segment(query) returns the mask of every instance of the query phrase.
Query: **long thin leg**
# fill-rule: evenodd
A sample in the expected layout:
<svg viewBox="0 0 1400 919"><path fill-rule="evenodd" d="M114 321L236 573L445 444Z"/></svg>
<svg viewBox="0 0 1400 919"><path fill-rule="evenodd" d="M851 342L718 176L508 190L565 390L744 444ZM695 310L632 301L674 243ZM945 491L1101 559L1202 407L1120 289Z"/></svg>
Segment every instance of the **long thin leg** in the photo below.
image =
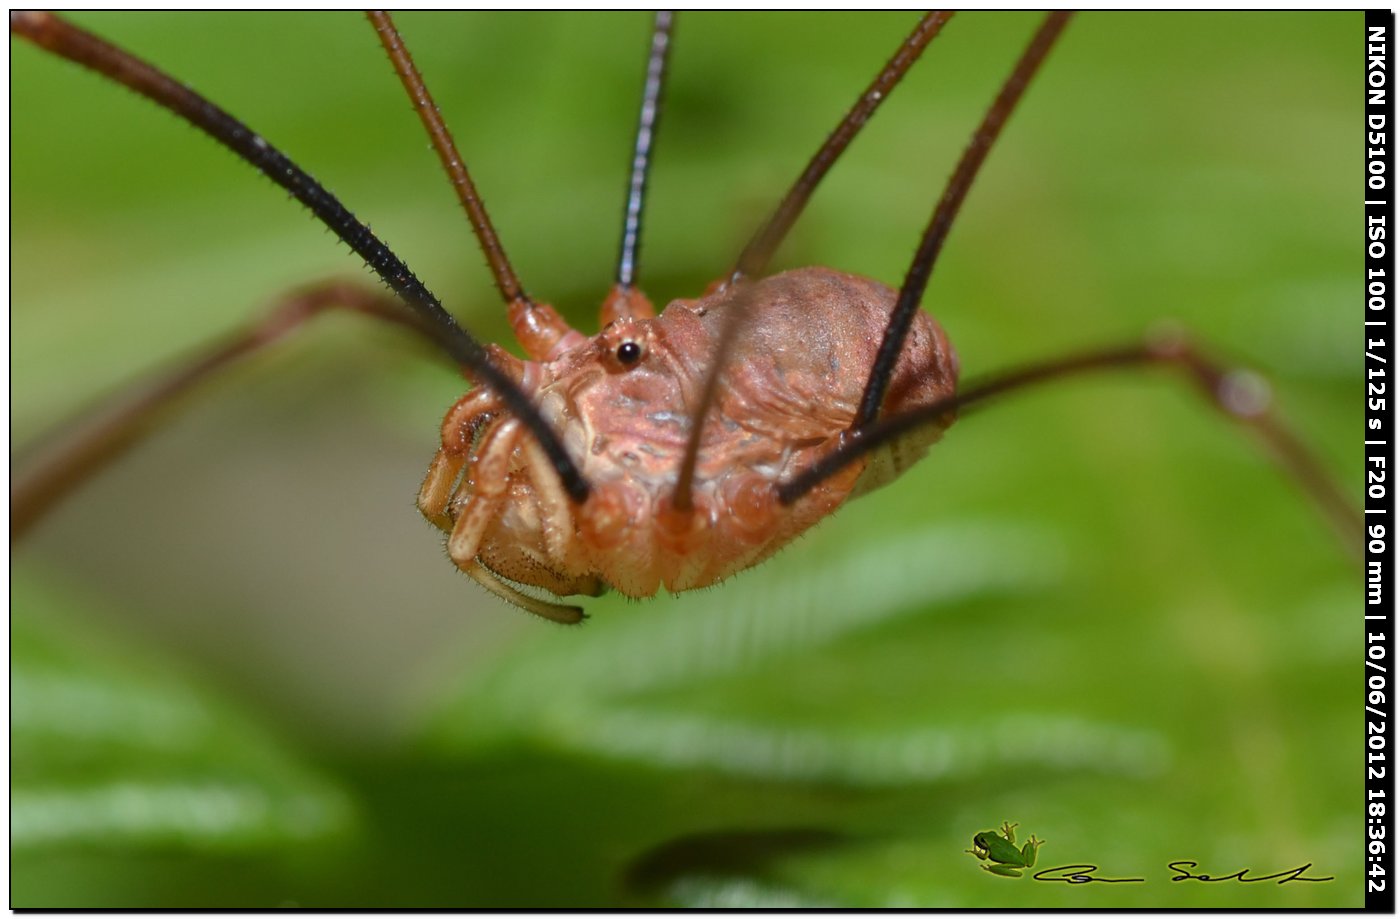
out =
<svg viewBox="0 0 1400 919"><path fill-rule="evenodd" d="M654 139L660 120L674 18L671 11L658 11L655 16L629 180L622 237L614 285L600 312L600 328L620 318L647 318L654 315L654 308L636 286L641 237L642 218Z"/></svg>
<svg viewBox="0 0 1400 919"><path fill-rule="evenodd" d="M459 365L469 369L477 381L495 390L515 416L521 419L544 448L571 499L582 504L591 489L554 430L535 407L529 396L492 362L483 346L460 326L402 260L317 181L250 128L192 90L147 63L50 13L11 11L10 30L42 48L106 76L171 111L229 149L296 198L341 239L422 319L436 343Z"/></svg>
<svg viewBox="0 0 1400 919"><path fill-rule="evenodd" d="M767 222L753 237L740 255L732 272L731 281L761 275L774 253L794 224L822 179L859 132L953 15L952 11L934 11L924 15L914 29L815 154Z"/></svg>
<svg viewBox="0 0 1400 919"><path fill-rule="evenodd" d="M720 331L713 359L692 416L690 436L678 470L677 483L670 501L674 510L683 514L691 511L693 478L706 417L715 397L730 352L748 318L742 283L744 279L761 273L822 179L841 154L953 14L949 12L932 12L925 15L819 149L767 222L746 246L728 280L737 292L736 299L727 305L728 317Z"/></svg>
<svg viewBox="0 0 1400 919"><path fill-rule="evenodd" d="M432 341L417 317L391 296L341 282L331 282L293 293L279 300L263 318L97 409L91 414L60 427L58 435L27 458L11 482L11 541L17 541L56 504L73 492L148 434L181 400L216 375L271 346L302 327L309 320L329 310L343 309L410 328Z"/></svg>
<svg viewBox="0 0 1400 919"><path fill-rule="evenodd" d="M875 449L920 426L946 420L952 413L963 413L1001 395L1086 372L1117 368L1168 366L1184 372L1216 408L1249 430L1326 517L1349 552L1360 560L1364 525L1358 509L1339 489L1321 462L1272 410L1265 385L1251 373L1227 368L1200 353L1194 346L1177 336L1126 347L1093 351L1035 365L998 376L947 399L879 421L855 433L848 434L839 448L777 488L780 502L790 505L825 479Z"/></svg>
<svg viewBox="0 0 1400 919"><path fill-rule="evenodd" d="M852 424L852 431L864 428L876 418L899 359L910 324L919 306L938 255L970 187L1001 129L1070 17L1068 12L1051 12L1037 31L972 137L947 185L921 240L902 287L868 378L859 410Z"/></svg>
<svg viewBox="0 0 1400 919"><path fill-rule="evenodd" d="M367 15L388 55L391 63L415 108L454 190L465 211L492 272L497 288L508 307L509 317L518 341L533 360L550 360L558 349L580 343L584 337L573 330L551 305L535 302L524 290L510 263L473 181L436 104L433 100L389 14L384 11L368 11Z"/></svg>
<svg viewBox="0 0 1400 919"><path fill-rule="evenodd" d="M422 79L389 14L383 11L367 11L367 15L387 53L391 63L407 92L465 212L489 265L499 292L506 302L527 297L507 257L488 214L437 106Z"/></svg>

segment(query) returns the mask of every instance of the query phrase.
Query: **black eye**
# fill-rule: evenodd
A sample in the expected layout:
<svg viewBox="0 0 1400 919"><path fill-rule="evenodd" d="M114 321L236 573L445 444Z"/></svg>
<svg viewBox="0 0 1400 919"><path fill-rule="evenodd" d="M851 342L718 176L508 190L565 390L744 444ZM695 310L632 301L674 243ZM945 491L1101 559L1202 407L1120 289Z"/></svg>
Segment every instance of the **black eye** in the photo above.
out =
<svg viewBox="0 0 1400 919"><path fill-rule="evenodd" d="M625 341L619 345L616 352L616 356L619 362L625 365L632 365L642 358L642 347L637 343L633 341Z"/></svg>

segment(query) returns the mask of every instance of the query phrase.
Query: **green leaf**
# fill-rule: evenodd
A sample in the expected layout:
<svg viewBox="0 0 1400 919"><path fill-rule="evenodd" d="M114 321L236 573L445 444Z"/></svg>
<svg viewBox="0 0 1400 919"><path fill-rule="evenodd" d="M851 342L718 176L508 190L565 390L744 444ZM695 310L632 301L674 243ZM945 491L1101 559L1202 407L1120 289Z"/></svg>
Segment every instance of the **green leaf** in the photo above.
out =
<svg viewBox="0 0 1400 919"><path fill-rule="evenodd" d="M17 856L100 850L126 856L139 851L257 853L346 840L354 828L353 807L334 782L305 765L279 741L231 705L151 652L134 650L96 626L72 619L85 604L81 597L26 574L12 584L11 763L11 846ZM43 608L52 617L40 624L29 611Z"/></svg>

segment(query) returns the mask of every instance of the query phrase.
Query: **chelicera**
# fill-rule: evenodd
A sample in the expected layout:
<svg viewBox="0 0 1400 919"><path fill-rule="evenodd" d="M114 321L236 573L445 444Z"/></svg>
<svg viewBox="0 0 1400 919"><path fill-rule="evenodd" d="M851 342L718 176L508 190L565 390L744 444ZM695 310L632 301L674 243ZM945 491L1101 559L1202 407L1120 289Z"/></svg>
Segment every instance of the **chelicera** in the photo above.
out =
<svg viewBox="0 0 1400 919"><path fill-rule="evenodd" d="M1183 369L1216 405L1258 433L1341 527L1353 533L1354 510L1338 495L1307 450L1276 421L1245 376L1218 366L1180 339L1163 339L1049 361L957 392L958 361L943 331L919 306L930 273L964 198L998 134L1068 20L1052 13L1036 32L968 145L925 231L900 290L828 268L802 268L765 277L772 255L824 174L952 14L926 15L863 94L747 248L704 295L655 311L636 282L642 204L670 42L670 17L658 17L650 56L616 284L601 309L597 336L570 327L551 307L530 297L515 276L458 154L387 15L374 23L472 220L526 359L481 344L461 329L403 263L331 195L260 136L151 67L50 15L12 14L12 31L132 87L194 123L286 188L352 247L392 290L393 296L335 288L292 296L244 347L281 334L322 308L344 306L417 328L460 364L476 385L446 413L438 449L418 496L422 514L445 532L452 562L489 589L534 613L568 623L582 619L581 609L524 593L524 584L560 597L614 589L635 598L708 586L761 561L847 501L894 479L922 456L959 413L1007 390L1094 369L1162 364ZM111 416L15 492L17 530L136 436L143 413L224 362L213 354L127 413Z"/></svg>

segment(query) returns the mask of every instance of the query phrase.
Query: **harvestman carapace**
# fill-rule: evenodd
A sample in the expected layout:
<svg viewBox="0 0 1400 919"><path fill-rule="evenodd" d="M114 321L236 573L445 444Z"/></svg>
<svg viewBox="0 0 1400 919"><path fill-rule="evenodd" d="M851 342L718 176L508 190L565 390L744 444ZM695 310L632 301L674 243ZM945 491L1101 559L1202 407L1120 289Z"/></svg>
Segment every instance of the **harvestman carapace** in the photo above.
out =
<svg viewBox="0 0 1400 919"><path fill-rule="evenodd" d="M1002 128L1070 17L1051 12L1038 28L973 135L936 206L900 289L827 268L804 268L764 277L766 267L821 179L953 14L925 15L853 106L737 260L701 298L671 302L659 316L636 284L642 208L671 42L672 16L658 13L653 32L615 284L600 310L600 333L591 337L570 327L552 307L529 296L511 267L455 146L387 13L369 16L428 133L485 253L525 360L479 342L463 330L401 260L322 186L241 122L149 65L50 14L11 13L11 32L122 83L181 116L229 148L297 198L356 252L390 289L392 296L334 283L289 296L266 319L98 415L76 426L12 485L12 534L20 534L53 504L137 439L169 401L211 374L287 333L324 308L345 308L410 326L445 351L476 385L448 411L418 503L425 517L446 532L449 555L460 569L511 603L558 622L579 622L582 610L528 595L515 585L535 586L555 595L598 594L610 587L635 598L710 585L761 561L851 498L890 482L920 458L960 413L1004 392L1090 370L1163 364L1184 371L1215 406L1256 434L1351 544L1360 539L1361 521L1307 449L1275 418L1253 376L1219 366L1177 336L1074 355L1008 373L957 393L958 361L942 329L919 308L932 268L970 186Z"/></svg>

